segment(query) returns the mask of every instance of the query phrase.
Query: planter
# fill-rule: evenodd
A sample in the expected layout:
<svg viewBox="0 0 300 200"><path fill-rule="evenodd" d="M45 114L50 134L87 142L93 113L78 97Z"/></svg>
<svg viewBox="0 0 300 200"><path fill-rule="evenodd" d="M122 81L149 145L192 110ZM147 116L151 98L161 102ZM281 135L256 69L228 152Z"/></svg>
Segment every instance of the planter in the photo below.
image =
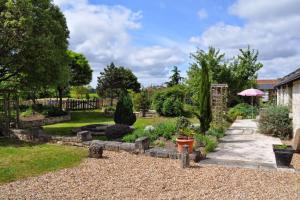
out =
<svg viewBox="0 0 300 200"><path fill-rule="evenodd" d="M183 145L188 145L189 147L189 153L192 153L193 151L193 147L194 139L192 138L180 138L180 137L176 139L177 147L177 151L180 153L182 153L183 149Z"/></svg>
<svg viewBox="0 0 300 200"><path fill-rule="evenodd" d="M292 147L293 146L288 145L283 147L282 145L274 145L273 143L273 150L275 155L276 161L277 166L280 167L288 167L290 164L293 156L294 150Z"/></svg>

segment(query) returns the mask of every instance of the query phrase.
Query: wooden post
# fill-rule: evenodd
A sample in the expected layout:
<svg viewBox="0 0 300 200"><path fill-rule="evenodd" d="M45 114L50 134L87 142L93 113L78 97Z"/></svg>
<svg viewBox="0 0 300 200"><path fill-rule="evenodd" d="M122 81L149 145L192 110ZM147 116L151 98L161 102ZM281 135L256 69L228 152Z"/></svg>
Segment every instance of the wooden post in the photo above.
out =
<svg viewBox="0 0 300 200"><path fill-rule="evenodd" d="M189 151L189 147L188 145L184 145L183 148L183 150L181 156L181 168L188 168L190 166Z"/></svg>
<svg viewBox="0 0 300 200"><path fill-rule="evenodd" d="M17 130L19 127L19 120L20 122L19 117L20 113L19 104L19 97L17 94L16 101L16 126Z"/></svg>

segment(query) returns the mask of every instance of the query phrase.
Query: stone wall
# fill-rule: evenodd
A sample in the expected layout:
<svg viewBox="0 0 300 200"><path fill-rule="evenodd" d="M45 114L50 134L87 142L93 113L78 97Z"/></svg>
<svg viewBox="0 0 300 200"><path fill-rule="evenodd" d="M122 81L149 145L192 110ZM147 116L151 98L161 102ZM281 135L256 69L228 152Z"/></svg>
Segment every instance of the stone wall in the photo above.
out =
<svg viewBox="0 0 300 200"><path fill-rule="evenodd" d="M40 127L46 125L58 123L62 122L69 121L71 120L71 116L72 115L68 114L67 115L55 117L48 117L44 119L40 120L28 121L21 121L20 124L20 128L24 129L34 127Z"/></svg>
<svg viewBox="0 0 300 200"><path fill-rule="evenodd" d="M292 105L293 115L293 124L294 136L298 128L299 130L300 128L300 80L298 80L293 83L293 101Z"/></svg>
<svg viewBox="0 0 300 200"><path fill-rule="evenodd" d="M31 142L48 142L51 138L51 137L45 134L41 128L33 128L31 129L10 129L10 137L15 138L22 141Z"/></svg>

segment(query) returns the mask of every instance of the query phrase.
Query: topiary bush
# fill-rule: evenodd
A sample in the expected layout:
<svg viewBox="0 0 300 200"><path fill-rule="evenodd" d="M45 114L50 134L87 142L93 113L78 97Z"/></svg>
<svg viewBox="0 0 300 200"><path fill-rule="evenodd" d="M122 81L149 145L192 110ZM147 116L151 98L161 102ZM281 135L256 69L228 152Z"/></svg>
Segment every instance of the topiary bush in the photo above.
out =
<svg viewBox="0 0 300 200"><path fill-rule="evenodd" d="M259 124L259 129L262 134L270 135L273 136L278 137L282 139L290 139L292 136L292 121L289 117L289 112L288 107L284 106L276 106L272 105L265 108L263 112L260 113Z"/></svg>
<svg viewBox="0 0 300 200"><path fill-rule="evenodd" d="M114 114L114 120L116 124L121 124L130 125L130 126L134 124L136 120L136 116L133 112L133 106L131 98L129 94L127 93L122 93L120 96L120 97L117 104L115 113Z"/></svg>
<svg viewBox="0 0 300 200"><path fill-rule="evenodd" d="M133 130L130 126L123 124L114 124L116 125L109 126L105 131L106 136L110 139L114 139L119 138L127 134L132 132Z"/></svg>

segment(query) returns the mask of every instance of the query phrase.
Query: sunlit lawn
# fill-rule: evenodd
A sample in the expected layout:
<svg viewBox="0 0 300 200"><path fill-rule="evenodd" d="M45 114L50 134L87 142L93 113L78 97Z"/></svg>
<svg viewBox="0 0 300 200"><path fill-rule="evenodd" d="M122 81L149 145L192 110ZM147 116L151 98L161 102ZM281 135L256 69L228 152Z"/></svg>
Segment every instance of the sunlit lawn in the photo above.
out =
<svg viewBox="0 0 300 200"><path fill-rule="evenodd" d="M77 111L71 112L71 121L67 122L59 123L51 125L44 126L44 130L49 134L54 135L70 135L72 134L71 130L75 128L77 128L88 125L95 124L114 124L113 118L104 116L99 110L94 110L96 111ZM134 125L133 124L134 128L139 129L143 128L148 125L153 125L169 120L177 120L175 119L177 118L157 116L159 117L147 118L138 118ZM197 119L193 118L190 120L194 123L198 123Z"/></svg>
<svg viewBox="0 0 300 200"><path fill-rule="evenodd" d="M87 150L82 148L73 147L67 146L63 146L51 144L32 144L23 142L19 142L8 139L3 139L3 137L0 141L0 184L31 176L36 176L42 174L46 172L57 170L78 165L83 158L87 156Z"/></svg>
<svg viewBox="0 0 300 200"><path fill-rule="evenodd" d="M101 123L104 124L110 124L114 123L113 118L104 116L99 110L94 110L96 111L77 111L71 112L71 121L67 122L59 123L51 125L48 125L43 127L46 133L53 135L72 135L71 131L73 128L77 128L88 125Z"/></svg>

